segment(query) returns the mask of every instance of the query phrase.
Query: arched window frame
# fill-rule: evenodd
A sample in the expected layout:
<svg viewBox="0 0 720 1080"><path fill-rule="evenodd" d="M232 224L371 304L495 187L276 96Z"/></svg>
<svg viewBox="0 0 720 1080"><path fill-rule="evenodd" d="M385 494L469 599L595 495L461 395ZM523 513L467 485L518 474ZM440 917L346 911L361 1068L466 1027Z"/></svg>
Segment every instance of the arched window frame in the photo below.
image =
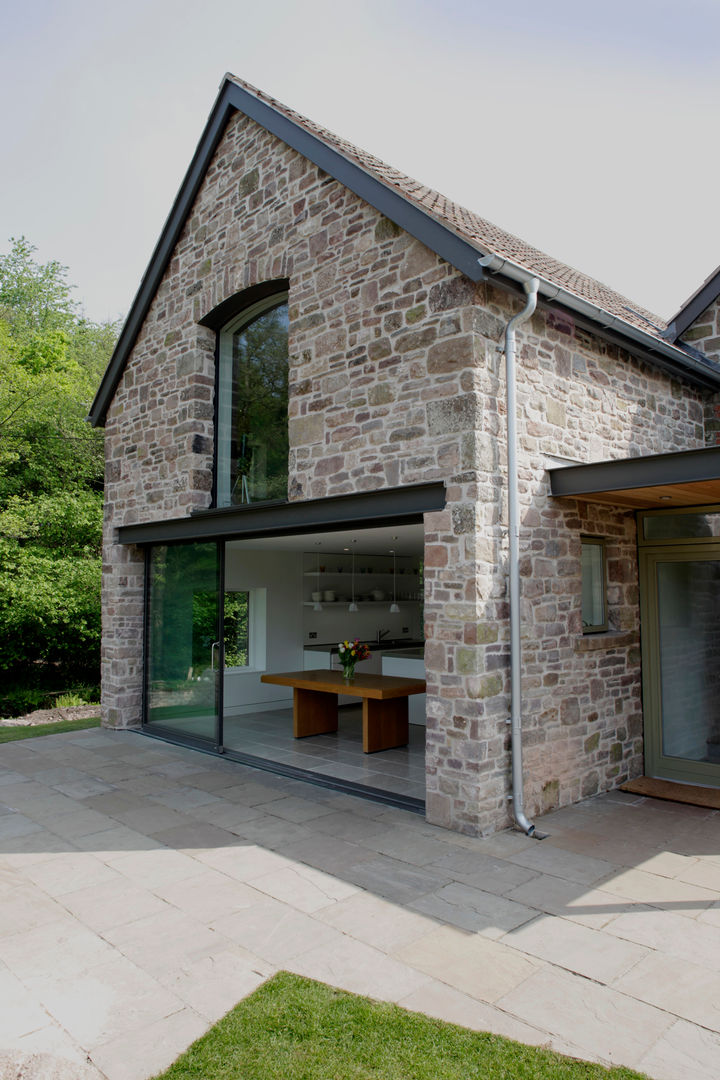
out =
<svg viewBox="0 0 720 1080"><path fill-rule="evenodd" d="M286 278L262 283L229 298L200 320L200 324L213 329L216 333L214 456L212 504L215 508L240 508L248 503L232 502L230 487L231 458L229 450L232 428L232 347L233 335L268 311L287 303L289 283ZM251 505L257 505L259 501L277 502L277 499L255 500Z"/></svg>

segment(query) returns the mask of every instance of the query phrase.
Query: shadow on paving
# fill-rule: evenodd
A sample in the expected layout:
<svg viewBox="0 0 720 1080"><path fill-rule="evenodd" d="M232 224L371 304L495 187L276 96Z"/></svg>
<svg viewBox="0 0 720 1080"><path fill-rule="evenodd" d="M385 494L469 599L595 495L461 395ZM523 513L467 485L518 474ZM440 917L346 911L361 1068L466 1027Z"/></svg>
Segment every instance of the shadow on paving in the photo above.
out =
<svg viewBox="0 0 720 1080"><path fill-rule="evenodd" d="M720 931L720 817L716 812L615 793L546 815L541 827L551 835L541 843L509 831L482 840L430 826L413 814L128 733L93 730L0 745L0 987L15 1006L0 1022L0 1046L91 1061L111 1080L139 1080L159 1070L237 1001L280 967L459 1023L595 1060L632 1066L660 1079L715 1077L720 1043L720 978L716 970Z"/></svg>

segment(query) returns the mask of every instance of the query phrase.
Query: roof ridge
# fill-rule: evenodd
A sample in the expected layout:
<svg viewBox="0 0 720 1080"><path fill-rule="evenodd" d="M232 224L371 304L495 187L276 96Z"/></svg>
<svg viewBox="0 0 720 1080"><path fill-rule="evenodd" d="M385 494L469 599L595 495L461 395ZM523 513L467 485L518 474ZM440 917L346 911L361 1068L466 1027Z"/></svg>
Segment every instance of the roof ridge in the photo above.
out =
<svg viewBox="0 0 720 1080"><path fill-rule="evenodd" d="M286 105L234 74L229 73L226 77L259 100L318 137L382 182L390 186L464 239L487 247L491 252L509 260L530 272L650 334L659 337L668 325L666 320L597 279L552 256L434 189L399 170Z"/></svg>

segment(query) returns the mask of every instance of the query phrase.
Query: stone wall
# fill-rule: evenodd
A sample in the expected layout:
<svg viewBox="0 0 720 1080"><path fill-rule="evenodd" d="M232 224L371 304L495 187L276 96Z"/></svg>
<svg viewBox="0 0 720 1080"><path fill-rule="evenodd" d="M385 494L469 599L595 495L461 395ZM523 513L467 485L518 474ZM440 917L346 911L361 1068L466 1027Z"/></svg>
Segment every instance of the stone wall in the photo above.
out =
<svg viewBox="0 0 720 1080"><path fill-rule="evenodd" d="M261 281L287 277L290 282L290 497L294 501L436 480L446 482L447 508L425 518L428 819L472 834L508 824L508 656L503 362L497 348L506 322L523 301L488 284L475 285L328 176L245 117L236 116L228 126L147 317L108 416L104 679L104 718L113 727L140 722L141 560L137 551L117 546L114 530L120 525L179 516L210 504L215 337L197 322L226 298ZM638 613L633 514L548 498L548 454L583 461L688 448L703 443L702 398L549 312L540 311L519 335L519 399L528 806L531 813L611 786L640 768ZM580 533L608 537L611 633L602 639L583 638L580 623Z"/></svg>
<svg viewBox="0 0 720 1080"><path fill-rule="evenodd" d="M720 363L720 300L715 300L682 335L682 341L698 349L710 358ZM708 395L705 406L706 445L720 445L720 394Z"/></svg>

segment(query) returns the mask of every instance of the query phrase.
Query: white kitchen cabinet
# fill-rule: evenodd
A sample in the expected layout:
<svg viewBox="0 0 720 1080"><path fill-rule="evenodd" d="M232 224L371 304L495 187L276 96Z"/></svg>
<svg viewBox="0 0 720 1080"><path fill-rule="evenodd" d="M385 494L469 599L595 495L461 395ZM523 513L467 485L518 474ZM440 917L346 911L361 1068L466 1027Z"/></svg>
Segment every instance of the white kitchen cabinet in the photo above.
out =
<svg viewBox="0 0 720 1080"><path fill-rule="evenodd" d="M382 674L399 677L425 679L425 666L422 648L396 651L387 653L382 656ZM409 723L426 726L426 694L418 694L408 697L409 713Z"/></svg>

